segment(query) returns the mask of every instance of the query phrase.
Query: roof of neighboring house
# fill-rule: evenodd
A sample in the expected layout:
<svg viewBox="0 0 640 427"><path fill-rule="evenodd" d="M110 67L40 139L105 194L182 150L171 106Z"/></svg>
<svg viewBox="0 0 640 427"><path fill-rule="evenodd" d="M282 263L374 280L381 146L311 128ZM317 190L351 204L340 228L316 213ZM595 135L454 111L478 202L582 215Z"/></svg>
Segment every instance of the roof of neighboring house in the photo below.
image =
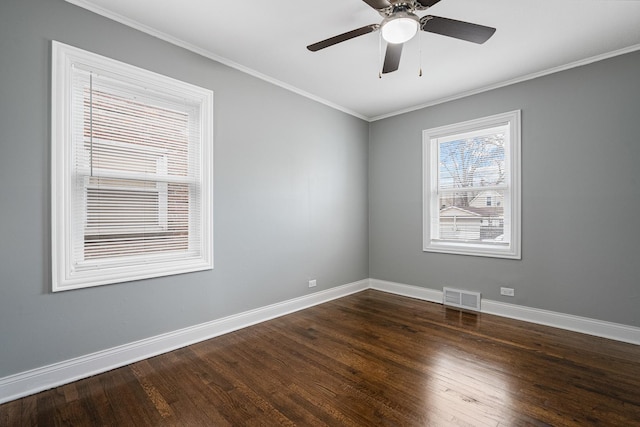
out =
<svg viewBox="0 0 640 427"><path fill-rule="evenodd" d="M455 210L459 212L461 216L480 217L486 217L490 216L495 217L503 217L503 207L499 206L485 207L472 207L468 206L462 207L454 206L450 206L441 209L440 211L441 213Z"/></svg>
<svg viewBox="0 0 640 427"><path fill-rule="evenodd" d="M482 216L503 216L504 210L502 206L475 207L470 206L463 208Z"/></svg>
<svg viewBox="0 0 640 427"><path fill-rule="evenodd" d="M478 217L483 216L480 214L472 211L473 208L464 207L450 206L444 208L440 210L440 213L450 213L459 216L465 216ZM452 212L455 211L457 212Z"/></svg>

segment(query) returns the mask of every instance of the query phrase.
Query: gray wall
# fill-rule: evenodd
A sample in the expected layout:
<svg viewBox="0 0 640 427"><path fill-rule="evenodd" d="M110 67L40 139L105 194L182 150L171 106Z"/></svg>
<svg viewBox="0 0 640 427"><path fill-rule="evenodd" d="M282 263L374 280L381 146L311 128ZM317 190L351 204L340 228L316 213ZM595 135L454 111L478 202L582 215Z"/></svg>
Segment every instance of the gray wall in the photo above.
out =
<svg viewBox="0 0 640 427"><path fill-rule="evenodd" d="M59 0L1 0L0 5L0 378L34 368L333 287L368 278L367 181L367 154L368 126L365 122ZM215 96L215 270L51 294L50 289L50 58L53 39L214 90ZM307 280L317 278L318 286L310 291Z"/></svg>
<svg viewBox="0 0 640 427"><path fill-rule="evenodd" d="M369 277L437 289L447 285L481 291L486 298L631 325L640 326L640 267L637 246L640 241L640 179L635 162L640 161L640 84L640 53L631 54L369 124L59 0L1 0L0 5L0 379L5 376L307 294L307 280L318 279L318 291ZM50 43L53 39L215 90L215 270L51 294L50 289L50 145ZM421 252L421 130L516 109L523 109L523 259L519 261L427 253ZM516 298L499 297L499 286L515 286Z"/></svg>
<svg viewBox="0 0 640 427"><path fill-rule="evenodd" d="M607 60L376 122L371 125L369 157L370 277L441 290L446 285L482 292L485 298L640 327L640 176L638 164L640 157L640 51ZM518 109L522 109L522 181L523 233L522 260L509 260L422 252L421 130ZM499 296L499 286L515 287L515 298Z"/></svg>

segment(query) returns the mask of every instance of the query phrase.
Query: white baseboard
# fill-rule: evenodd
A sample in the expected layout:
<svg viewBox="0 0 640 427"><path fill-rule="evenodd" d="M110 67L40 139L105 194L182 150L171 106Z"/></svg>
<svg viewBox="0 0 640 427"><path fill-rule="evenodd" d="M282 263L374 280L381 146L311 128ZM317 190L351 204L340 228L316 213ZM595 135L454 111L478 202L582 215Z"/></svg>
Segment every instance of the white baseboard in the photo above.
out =
<svg viewBox="0 0 640 427"><path fill-rule="evenodd" d="M230 316L212 321L134 342L9 376L0 379L0 404L97 374L141 360L212 338L287 314L361 291L369 288L369 280L365 279L345 285Z"/></svg>
<svg viewBox="0 0 640 427"><path fill-rule="evenodd" d="M636 327L593 319L545 310L485 299L481 300L481 312L553 327L634 344L640 345L640 328ZM404 284L373 279L369 279L370 288L432 302L442 303L443 294L441 290L436 290Z"/></svg>
<svg viewBox="0 0 640 427"><path fill-rule="evenodd" d="M345 285L267 306L127 344L9 376L0 379L0 404L97 374L237 330L284 315L368 289L372 289L442 304L442 291L399 283L374 279L366 279ZM583 333L625 342L640 345L640 328L555 312L483 299L481 306L482 312Z"/></svg>
<svg viewBox="0 0 640 427"><path fill-rule="evenodd" d="M482 312L544 325L624 342L633 344L640 345L640 328L632 326L615 323L550 311L491 300L482 300Z"/></svg>
<svg viewBox="0 0 640 427"><path fill-rule="evenodd" d="M395 294L437 303L442 303L443 299L443 295L442 291L435 290L427 288L409 285L393 282L375 279L369 279L369 287L372 289Z"/></svg>

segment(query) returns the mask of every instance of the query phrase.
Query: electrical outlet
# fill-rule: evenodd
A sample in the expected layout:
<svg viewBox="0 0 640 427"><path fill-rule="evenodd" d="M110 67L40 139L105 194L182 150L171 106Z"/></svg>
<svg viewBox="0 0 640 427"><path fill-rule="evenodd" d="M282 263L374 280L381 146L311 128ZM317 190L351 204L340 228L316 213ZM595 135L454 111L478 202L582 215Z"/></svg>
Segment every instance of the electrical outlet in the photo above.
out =
<svg viewBox="0 0 640 427"><path fill-rule="evenodd" d="M317 284L315 279L313 280L309 280L308 287L309 285L309 288L317 286L315 285Z"/></svg>
<svg viewBox="0 0 640 427"><path fill-rule="evenodd" d="M509 296L513 297L515 294L514 288L502 287L500 289L500 294L505 296Z"/></svg>

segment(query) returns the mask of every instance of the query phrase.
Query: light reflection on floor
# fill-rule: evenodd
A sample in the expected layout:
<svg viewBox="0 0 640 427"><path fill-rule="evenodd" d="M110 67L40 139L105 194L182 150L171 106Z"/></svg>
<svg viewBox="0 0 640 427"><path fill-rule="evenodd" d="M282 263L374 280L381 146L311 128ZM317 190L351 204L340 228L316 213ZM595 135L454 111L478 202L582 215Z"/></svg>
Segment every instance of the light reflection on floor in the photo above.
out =
<svg viewBox="0 0 640 427"><path fill-rule="evenodd" d="M509 364L483 359L478 354L465 351L453 345L448 346L440 346L436 354L431 355L429 363L430 368L429 377L425 391L425 406L428 420L440 426L453 425L488 426L508 425L509 421L514 419L511 403L511 396L514 391L509 382ZM447 309L446 318L450 324L473 329L477 324L477 318L475 314ZM477 346L489 345L486 341L478 340Z"/></svg>

